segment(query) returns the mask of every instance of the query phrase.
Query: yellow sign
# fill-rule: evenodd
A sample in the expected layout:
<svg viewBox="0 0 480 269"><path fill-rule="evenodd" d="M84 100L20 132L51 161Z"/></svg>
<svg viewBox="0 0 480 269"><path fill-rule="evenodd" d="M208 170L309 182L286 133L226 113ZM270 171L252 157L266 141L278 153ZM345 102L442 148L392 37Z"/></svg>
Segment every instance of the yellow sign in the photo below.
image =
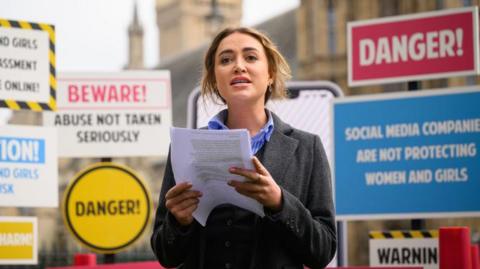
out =
<svg viewBox="0 0 480 269"><path fill-rule="evenodd" d="M30 217L0 217L0 264L37 264L37 219Z"/></svg>
<svg viewBox="0 0 480 269"><path fill-rule="evenodd" d="M150 219L152 204L150 196L145 184L132 170L126 167L111 163L96 163L77 174L68 187L64 195L62 211L65 223L78 241L91 250L101 253L114 253L118 252L134 243L141 235L145 229Z"/></svg>

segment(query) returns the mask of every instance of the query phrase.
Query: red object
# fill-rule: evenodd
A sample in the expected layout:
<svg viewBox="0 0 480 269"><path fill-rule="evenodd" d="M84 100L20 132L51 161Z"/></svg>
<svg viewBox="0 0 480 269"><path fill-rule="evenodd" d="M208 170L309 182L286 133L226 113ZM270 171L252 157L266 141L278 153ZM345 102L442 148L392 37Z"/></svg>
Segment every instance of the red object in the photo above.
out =
<svg viewBox="0 0 480 269"><path fill-rule="evenodd" d="M86 254L75 254L74 257L74 265L77 266L87 266L96 265L96 255L94 254L88 253Z"/></svg>
<svg viewBox="0 0 480 269"><path fill-rule="evenodd" d="M468 227L444 227L439 229L439 269L472 269L471 247L470 242L470 231Z"/></svg>
<svg viewBox="0 0 480 269"><path fill-rule="evenodd" d="M477 32L475 21L475 9L471 8L430 12L418 14L390 17L364 21L353 22L348 24L349 86L356 86L389 82L396 82L445 77L453 75L475 74L479 64L478 57L474 47L478 47Z"/></svg>
<svg viewBox="0 0 480 269"><path fill-rule="evenodd" d="M472 267L472 269L480 269L480 261L479 246L477 245L472 245L471 248Z"/></svg>

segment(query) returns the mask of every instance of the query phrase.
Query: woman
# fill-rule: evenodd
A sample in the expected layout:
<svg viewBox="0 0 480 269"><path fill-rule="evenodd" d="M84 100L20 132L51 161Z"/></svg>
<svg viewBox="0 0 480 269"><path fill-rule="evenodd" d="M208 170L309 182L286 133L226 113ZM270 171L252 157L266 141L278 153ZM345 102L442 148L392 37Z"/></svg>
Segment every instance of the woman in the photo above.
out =
<svg viewBox="0 0 480 269"><path fill-rule="evenodd" d="M266 214L263 218L233 205L220 205L212 211L205 227L198 224L192 216L202 195L188 183L175 184L169 157L162 187L151 243L155 254L163 266L170 267L204 269L221 268L301 268L305 265L311 268L324 268L333 257L336 249L336 236L329 167L326 156L319 137L293 128L265 108L268 98L285 97L285 80L289 78L290 72L288 65L269 38L251 28L227 28L216 36L206 54L202 84L202 95L207 96L217 96L227 105L227 109L216 115L208 124L208 129L247 129L251 135L254 171L233 167L228 172L246 177L246 182L228 181L229 185L239 193L254 199L263 205Z"/></svg>

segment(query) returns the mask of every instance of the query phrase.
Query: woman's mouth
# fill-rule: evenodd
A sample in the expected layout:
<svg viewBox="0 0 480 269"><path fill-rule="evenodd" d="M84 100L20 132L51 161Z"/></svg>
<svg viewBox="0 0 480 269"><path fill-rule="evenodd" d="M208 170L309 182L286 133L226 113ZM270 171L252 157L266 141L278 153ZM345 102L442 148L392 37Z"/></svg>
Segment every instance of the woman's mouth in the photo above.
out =
<svg viewBox="0 0 480 269"><path fill-rule="evenodd" d="M245 84L251 83L252 82L248 79L244 77L237 77L233 79L232 79L230 83L230 85L234 85Z"/></svg>

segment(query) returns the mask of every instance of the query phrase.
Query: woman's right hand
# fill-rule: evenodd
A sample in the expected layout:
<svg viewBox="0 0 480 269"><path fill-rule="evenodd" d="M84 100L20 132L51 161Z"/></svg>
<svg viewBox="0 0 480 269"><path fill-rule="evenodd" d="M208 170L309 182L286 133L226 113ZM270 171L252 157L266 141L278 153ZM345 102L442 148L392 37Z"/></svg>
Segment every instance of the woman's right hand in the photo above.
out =
<svg viewBox="0 0 480 269"><path fill-rule="evenodd" d="M183 182L176 185L169 190L166 194L166 207L170 212L182 226L186 226L190 225L193 221L193 217L192 215L198 206L199 199L202 195L202 193L198 191L192 190L192 184L188 182Z"/></svg>

